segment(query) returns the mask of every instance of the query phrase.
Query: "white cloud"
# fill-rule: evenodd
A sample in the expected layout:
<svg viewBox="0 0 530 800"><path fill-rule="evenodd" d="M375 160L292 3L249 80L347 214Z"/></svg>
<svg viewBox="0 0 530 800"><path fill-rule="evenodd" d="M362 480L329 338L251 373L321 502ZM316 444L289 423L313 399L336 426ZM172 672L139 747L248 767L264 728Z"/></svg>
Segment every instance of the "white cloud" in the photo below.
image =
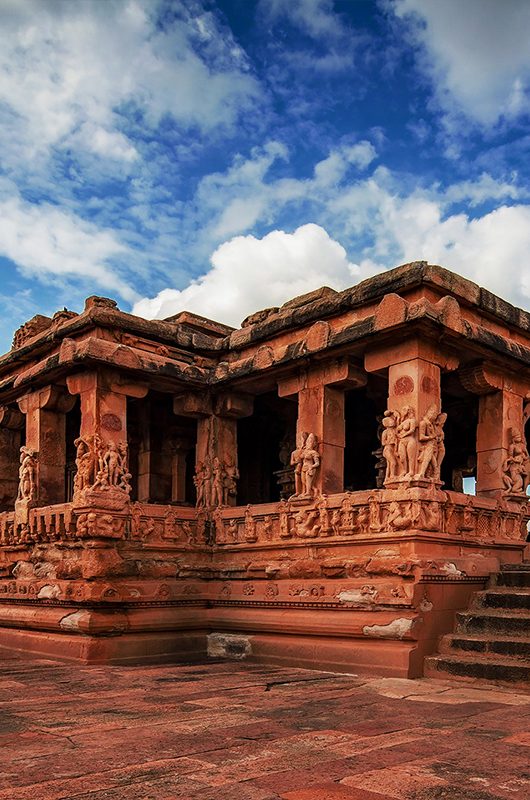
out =
<svg viewBox="0 0 530 800"><path fill-rule="evenodd" d="M502 116L513 118L529 111L530 67L529 33L530 29L530 3L526 0L396 0L393 6L395 13L413 25L412 31L413 39L424 48L425 58L424 65L433 78L438 99L448 112L460 112L484 126L496 123Z"/></svg>
<svg viewBox="0 0 530 800"><path fill-rule="evenodd" d="M292 297L325 285L340 289L353 283L358 269L348 261L344 248L330 237L322 227L310 223L300 227L291 234L276 229L259 240L253 236L236 237L218 247L211 259L212 269L182 290L165 289L154 298L141 300L133 307L133 313L150 318L165 318L185 309L237 327L245 316L264 307L280 305Z"/></svg>
<svg viewBox="0 0 530 800"><path fill-rule="evenodd" d="M117 239L113 231L102 231L92 224L49 204L36 205L25 202L17 196L0 201L0 217L2 221L2 235L0 239L0 254L16 263L23 274L32 276L42 281L51 275L61 278L74 278L115 293L131 303L137 298L137 294L126 281L122 279L110 265L109 260L126 253L126 249Z"/></svg>
<svg viewBox="0 0 530 800"><path fill-rule="evenodd" d="M126 138L127 117L124 113L128 103L140 112L147 126L156 127L166 114L183 126L197 126L204 131L233 123L257 94L257 84L246 68L242 54L227 31L216 29L212 15L193 15L181 1L173 3L171 19L166 16L165 28L156 24L160 3L152 0L116 0L58 3L39 0L4 0L0 5L0 107L4 116L4 155L19 162L38 156L46 158L52 148L69 148L81 145L103 156L129 161L135 157L134 147ZM93 137L87 137L87 126Z"/></svg>
<svg viewBox="0 0 530 800"><path fill-rule="evenodd" d="M270 19L286 18L299 27L312 38L318 39L325 38L330 39L341 38L345 33L339 17L334 11L332 0L262 0L261 7L266 16Z"/></svg>

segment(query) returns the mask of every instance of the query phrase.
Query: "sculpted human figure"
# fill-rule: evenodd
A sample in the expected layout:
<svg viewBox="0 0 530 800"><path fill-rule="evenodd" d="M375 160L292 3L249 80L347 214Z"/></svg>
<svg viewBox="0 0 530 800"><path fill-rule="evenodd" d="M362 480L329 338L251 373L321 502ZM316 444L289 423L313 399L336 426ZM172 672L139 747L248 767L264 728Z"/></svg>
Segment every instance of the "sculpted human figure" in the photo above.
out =
<svg viewBox="0 0 530 800"><path fill-rule="evenodd" d="M521 494L525 492L528 484L528 478L530 470L530 460L527 448L521 433L518 431L510 430L511 441L508 449L508 453L503 465L503 481L506 494Z"/></svg>
<svg viewBox="0 0 530 800"><path fill-rule="evenodd" d="M420 421L418 433L420 448L418 459L418 473L417 477L422 478L434 476L439 474L438 461L439 439L440 433L436 424L439 416L436 405L430 406L422 420Z"/></svg>
<svg viewBox="0 0 530 800"><path fill-rule="evenodd" d="M208 460L203 463L203 476L204 498L204 504L209 508L212 504L212 482L213 476L211 463Z"/></svg>
<svg viewBox="0 0 530 800"><path fill-rule="evenodd" d="M37 455L34 451L24 445L20 450L19 486L17 500L34 500L36 496L36 482L37 460Z"/></svg>
<svg viewBox="0 0 530 800"><path fill-rule="evenodd" d="M205 496L204 473L204 463L200 461L196 463L195 474L193 478L193 482L196 489L196 504L199 508L205 505Z"/></svg>
<svg viewBox="0 0 530 800"><path fill-rule="evenodd" d="M213 459L212 476L212 494L211 505L217 507L223 505L224 473L223 465L222 465L220 460L217 456Z"/></svg>
<svg viewBox="0 0 530 800"><path fill-rule="evenodd" d="M381 440L382 448L382 453L386 466L386 481L391 480L397 476L398 470L398 465L397 448L398 444L397 427L399 419L397 412L390 410L386 410L383 415Z"/></svg>
<svg viewBox="0 0 530 800"><path fill-rule="evenodd" d="M399 464L399 477L412 478L416 467L417 446L416 437L417 421L412 408L408 406L404 407L400 422L397 427L396 433L398 441L398 448L397 452Z"/></svg>
<svg viewBox="0 0 530 800"><path fill-rule="evenodd" d="M95 456L89 440L78 437L74 442L76 449L76 474L74 480L74 491L78 492L90 487L93 482L93 477Z"/></svg>
<svg viewBox="0 0 530 800"><path fill-rule="evenodd" d="M237 482L240 476L238 468L233 459L229 457L225 464L223 490L223 505L228 505L230 498L235 498L237 495Z"/></svg>
<svg viewBox="0 0 530 800"><path fill-rule="evenodd" d="M302 463L301 472L302 494L310 498L314 493L314 482L316 477L316 473L320 465L320 456L316 448L317 441L315 434L309 433L306 440L305 445L302 451Z"/></svg>
<svg viewBox="0 0 530 800"><path fill-rule="evenodd" d="M118 487L129 494L131 491L130 480L132 476L128 469L128 447L127 442L121 441L118 445L119 469L119 480Z"/></svg>
<svg viewBox="0 0 530 800"><path fill-rule="evenodd" d="M302 482L302 467L303 453L308 435L307 433L300 433L297 437L297 447L291 454L290 463L294 468L295 496L299 496L303 493Z"/></svg>

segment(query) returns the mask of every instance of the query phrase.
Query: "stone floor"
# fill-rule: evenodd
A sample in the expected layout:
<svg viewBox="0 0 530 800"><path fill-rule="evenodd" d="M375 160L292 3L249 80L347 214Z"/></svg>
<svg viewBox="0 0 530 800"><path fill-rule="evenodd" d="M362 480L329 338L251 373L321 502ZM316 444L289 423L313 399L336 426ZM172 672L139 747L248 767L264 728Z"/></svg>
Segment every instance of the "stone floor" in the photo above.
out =
<svg viewBox="0 0 530 800"><path fill-rule="evenodd" d="M530 797L530 696L503 689L481 689L443 681L383 679L224 663L190 666L127 667L90 667L0 656L0 800L171 800L178 798L209 800L379 800L394 798L421 800L488 800L495 798L526 800Z"/></svg>

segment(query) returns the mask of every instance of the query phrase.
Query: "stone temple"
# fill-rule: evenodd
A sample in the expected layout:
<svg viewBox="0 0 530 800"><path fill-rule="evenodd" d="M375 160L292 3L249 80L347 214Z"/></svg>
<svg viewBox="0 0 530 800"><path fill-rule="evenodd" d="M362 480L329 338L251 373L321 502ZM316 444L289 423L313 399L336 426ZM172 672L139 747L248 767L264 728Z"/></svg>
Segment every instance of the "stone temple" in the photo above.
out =
<svg viewBox="0 0 530 800"><path fill-rule="evenodd" d="M0 644L3 648L85 663L190 662L216 657L330 670L411 677L448 672L496 677L511 667L515 681L528 677L528 592L524 562L529 512L526 490L530 475L525 426L530 413L530 315L443 268L416 261L339 292L326 287L249 316L238 330L184 311L163 321L148 321L120 311L113 300L91 296L81 314L65 311L33 318L16 332L11 351L0 358Z"/></svg>

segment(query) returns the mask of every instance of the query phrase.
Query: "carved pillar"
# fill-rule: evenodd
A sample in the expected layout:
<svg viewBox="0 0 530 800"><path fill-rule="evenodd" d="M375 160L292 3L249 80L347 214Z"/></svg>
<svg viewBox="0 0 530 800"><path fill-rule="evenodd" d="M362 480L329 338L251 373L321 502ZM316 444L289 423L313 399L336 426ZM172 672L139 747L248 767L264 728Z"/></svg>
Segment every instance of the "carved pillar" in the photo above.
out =
<svg viewBox="0 0 530 800"><path fill-rule="evenodd" d="M514 446L514 438L520 436L524 447L524 427L523 404L527 386L496 371L482 364L478 364L461 371L459 375L461 382L467 390L479 395L479 416L477 430L477 460L476 495L486 497L500 497L508 494L525 496L524 490L528 482L528 476L523 474L525 467L521 462L521 486L518 492L517 487L510 486L510 471L515 478L507 463L510 448Z"/></svg>
<svg viewBox="0 0 530 800"><path fill-rule="evenodd" d="M223 494L227 505L236 505L237 499L235 492L237 469L237 420L252 414L253 402L252 397L237 392L225 392L214 397L189 393L174 398L174 414L197 418L196 476L198 495L198 504L208 507L219 505L219 495Z"/></svg>
<svg viewBox="0 0 530 800"><path fill-rule="evenodd" d="M317 365L295 376L285 378L278 382L279 397L298 399L297 438L297 447L301 444L304 434L313 434L316 438L316 448L320 455L320 464L316 471L313 488L315 494L331 494L343 491L344 477L345 419L344 407L346 390L360 387L366 384L366 375L343 358L321 365Z"/></svg>
<svg viewBox="0 0 530 800"><path fill-rule="evenodd" d="M36 455L38 463L38 477L35 496L33 504L42 506L65 502L66 438L66 413L73 407L75 400L60 387L49 386L25 395L18 400L20 410L26 417L26 439L25 446Z"/></svg>
<svg viewBox="0 0 530 800"><path fill-rule="evenodd" d="M22 444L22 434L24 426L24 415L15 407L0 406L0 511L13 509L17 495L18 488L20 448Z"/></svg>
<svg viewBox="0 0 530 800"><path fill-rule="evenodd" d="M429 342L412 339L405 342L374 350L365 354L365 367L368 372L382 372L388 369L388 407L383 420L384 431L382 439L384 456L387 463L385 486L391 488L404 485L426 486L433 483L439 484L439 471L443 454L443 423L445 419L441 413L441 369L456 369L458 360L444 353Z"/></svg>
<svg viewBox="0 0 530 800"><path fill-rule="evenodd" d="M123 464L123 459L127 460L127 397L142 398L147 394L147 386L139 383L126 381L120 375L109 370L100 370L68 376L67 385L71 394L80 395L81 420L78 452L78 479L80 466L80 457L86 457L88 465L81 484L77 479L75 502L80 502L80 493L90 490L98 490L98 502L103 503L107 498L111 506L122 505L128 500L127 486L128 480L123 481L128 463ZM115 469L112 465L113 459L118 462ZM114 457L116 453L120 454L120 460ZM106 474L102 467L108 468Z"/></svg>

